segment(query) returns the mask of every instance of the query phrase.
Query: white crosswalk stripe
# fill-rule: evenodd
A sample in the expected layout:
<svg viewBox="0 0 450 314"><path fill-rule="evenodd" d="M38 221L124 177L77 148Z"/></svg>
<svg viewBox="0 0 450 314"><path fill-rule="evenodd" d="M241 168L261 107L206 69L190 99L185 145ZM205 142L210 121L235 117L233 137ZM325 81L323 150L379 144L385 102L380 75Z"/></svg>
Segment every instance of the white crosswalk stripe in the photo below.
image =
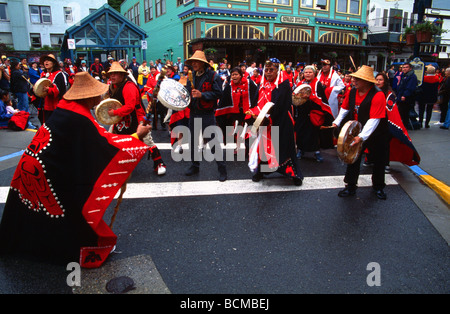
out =
<svg viewBox="0 0 450 314"><path fill-rule="evenodd" d="M156 182L142 183L128 183L126 191L123 198L135 199L140 198L144 199L151 198L200 196L213 195L245 194L252 193L287 192L314 190L339 189L344 187L343 176L320 176L316 177L306 177L303 182L303 186L295 186L292 181L283 177L265 179L259 182L254 182L249 179L239 180L228 180L224 182L214 181L196 181L168 182L160 183ZM368 187L372 186L371 175L360 175L358 182L358 187ZM9 187L0 187L0 203L5 203L9 191ZM386 175L385 181L387 185L397 185L396 180L390 175Z"/></svg>

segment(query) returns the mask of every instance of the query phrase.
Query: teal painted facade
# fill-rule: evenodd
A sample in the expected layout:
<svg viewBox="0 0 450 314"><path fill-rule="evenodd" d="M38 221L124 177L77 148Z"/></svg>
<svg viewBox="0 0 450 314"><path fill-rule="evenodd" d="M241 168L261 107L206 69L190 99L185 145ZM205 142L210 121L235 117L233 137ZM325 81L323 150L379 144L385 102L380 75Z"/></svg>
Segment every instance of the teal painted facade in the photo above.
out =
<svg viewBox="0 0 450 314"><path fill-rule="evenodd" d="M148 45L147 60L154 60L158 58L176 61L176 57L187 58L196 50L212 48L213 53L209 55L217 62L224 58L237 62L241 60L258 61L267 57L274 56L291 61L318 61L317 58L343 59L345 64L350 54L361 65L366 54L367 22L366 24L367 0L354 1L346 0L245 0L226 1L216 0L193 0L178 4L183 1L166 1L165 13L156 18L155 1L149 0L153 5L153 19L145 23L144 0L126 0L121 7L121 14L125 15L139 3L139 25L148 35ZM349 5L358 3L358 8Z"/></svg>

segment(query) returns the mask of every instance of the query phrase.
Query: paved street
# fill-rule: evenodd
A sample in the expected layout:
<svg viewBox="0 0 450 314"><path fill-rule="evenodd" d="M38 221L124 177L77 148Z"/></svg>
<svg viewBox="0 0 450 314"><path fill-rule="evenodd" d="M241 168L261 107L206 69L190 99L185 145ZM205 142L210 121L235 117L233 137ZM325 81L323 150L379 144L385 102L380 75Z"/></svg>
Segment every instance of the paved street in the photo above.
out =
<svg viewBox="0 0 450 314"><path fill-rule="evenodd" d="M222 183L218 181L218 171L215 163L202 162L198 176L188 177L182 175L189 166L188 162L174 162L168 149L169 136L167 131L153 131L154 140L160 144L163 158L168 166L166 176L158 177L153 171L153 162L145 157L137 167L130 181L113 228L118 237L117 248L105 265L98 269L82 270L81 287L70 288L65 281L70 272L63 267L9 259L0 259L0 293L108 293L104 287L108 281L119 276L128 276L134 280L136 288L128 293L201 294L223 293L228 294L377 293L450 293L450 208L433 190L422 182L408 167L398 163L391 163L392 172L387 175L387 201L377 200L370 187L370 168L362 167L361 185L355 198L343 199L336 195L343 186L342 177L346 168L338 159L334 150L323 151L324 163L320 164L308 155L299 162L306 179L301 187L295 187L290 181L274 173L257 184L251 181L251 175L245 162L227 162L228 180ZM438 113L434 113L431 128L409 132L422 158L421 168L437 179L449 184L450 157L448 132L435 125ZM27 146L34 133L30 131L18 132L0 130L0 215L2 214L8 187L19 157L12 157ZM368 285L373 269L369 262L379 266L379 285L373 286ZM114 202L104 219L109 222Z"/></svg>

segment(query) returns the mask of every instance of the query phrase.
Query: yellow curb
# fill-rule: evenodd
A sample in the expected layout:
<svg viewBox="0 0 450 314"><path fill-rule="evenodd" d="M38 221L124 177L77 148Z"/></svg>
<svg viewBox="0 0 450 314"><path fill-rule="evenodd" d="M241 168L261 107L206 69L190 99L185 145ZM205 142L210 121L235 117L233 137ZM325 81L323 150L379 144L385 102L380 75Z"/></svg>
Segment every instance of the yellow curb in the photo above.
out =
<svg viewBox="0 0 450 314"><path fill-rule="evenodd" d="M439 194L442 199L449 205L450 205L450 187L448 186L444 183L436 179L429 175L421 175L420 178L431 188L438 194Z"/></svg>

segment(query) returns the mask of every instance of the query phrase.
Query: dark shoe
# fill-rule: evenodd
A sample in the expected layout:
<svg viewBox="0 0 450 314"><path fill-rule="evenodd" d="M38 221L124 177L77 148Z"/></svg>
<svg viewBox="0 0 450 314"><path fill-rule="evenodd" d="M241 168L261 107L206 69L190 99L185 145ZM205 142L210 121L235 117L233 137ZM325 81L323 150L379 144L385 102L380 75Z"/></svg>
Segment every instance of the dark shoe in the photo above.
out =
<svg viewBox="0 0 450 314"><path fill-rule="evenodd" d="M321 152L315 152L315 158L317 162L321 163L323 162L323 158L320 153Z"/></svg>
<svg viewBox="0 0 450 314"><path fill-rule="evenodd" d="M259 182L262 178L263 180L263 174L260 172L256 173L254 176L253 174L252 181L255 182Z"/></svg>
<svg viewBox="0 0 450 314"><path fill-rule="evenodd" d="M352 196L356 194L356 189L354 189L346 187L347 188L345 188L338 193L338 196L341 197L347 197Z"/></svg>
<svg viewBox="0 0 450 314"><path fill-rule="evenodd" d="M427 124L426 123L425 128L430 128L429 124Z"/></svg>
<svg viewBox="0 0 450 314"><path fill-rule="evenodd" d="M297 186L301 186L302 184L302 179L298 178L294 177L296 178L293 178L294 184Z"/></svg>
<svg viewBox="0 0 450 314"><path fill-rule="evenodd" d="M440 129L443 129L448 130L449 128L444 126L440 126Z"/></svg>
<svg viewBox="0 0 450 314"><path fill-rule="evenodd" d="M378 199L385 200L386 200L387 197L384 191L382 190L375 190L375 193Z"/></svg>
<svg viewBox="0 0 450 314"><path fill-rule="evenodd" d="M185 174L187 176L191 176L199 172L199 167L193 166L191 166L187 171Z"/></svg>
<svg viewBox="0 0 450 314"><path fill-rule="evenodd" d="M227 171L225 170L220 170L219 173L219 181L222 182L226 181L227 179Z"/></svg>

